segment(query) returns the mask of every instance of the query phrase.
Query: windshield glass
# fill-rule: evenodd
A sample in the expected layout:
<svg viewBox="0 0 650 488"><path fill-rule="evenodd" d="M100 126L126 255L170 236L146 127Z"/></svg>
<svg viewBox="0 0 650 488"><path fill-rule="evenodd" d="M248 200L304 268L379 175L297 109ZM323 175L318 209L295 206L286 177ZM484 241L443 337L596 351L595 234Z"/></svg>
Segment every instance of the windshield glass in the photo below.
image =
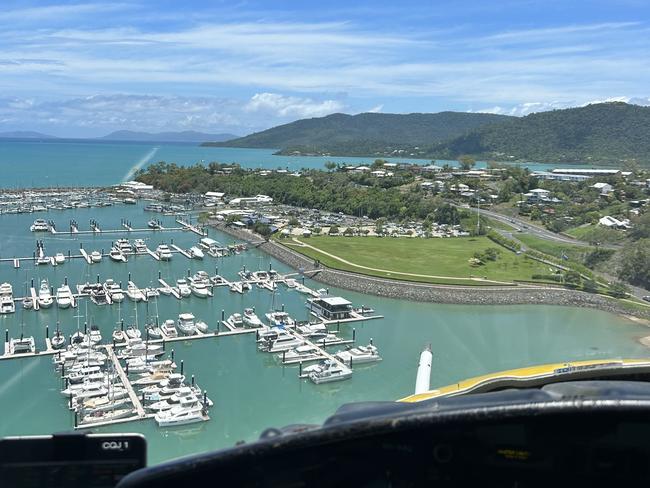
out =
<svg viewBox="0 0 650 488"><path fill-rule="evenodd" d="M0 436L46 434L68 430L143 433L148 441L148 464L255 440L267 427L321 423L343 403L399 399L433 390L432 395L459 392L465 379L522 368L520 375L551 374L623 359L646 359L650 337L650 113L646 73L638 61L647 58L646 5L604 5L587 9L581 3L512 2L507 9L482 2L380 2L301 4L252 2L241 6L175 2L83 3L11 1L0 7L3 52L0 109L0 317L4 348L0 353ZM420 354L428 348L432 355L430 376L416 384Z"/></svg>

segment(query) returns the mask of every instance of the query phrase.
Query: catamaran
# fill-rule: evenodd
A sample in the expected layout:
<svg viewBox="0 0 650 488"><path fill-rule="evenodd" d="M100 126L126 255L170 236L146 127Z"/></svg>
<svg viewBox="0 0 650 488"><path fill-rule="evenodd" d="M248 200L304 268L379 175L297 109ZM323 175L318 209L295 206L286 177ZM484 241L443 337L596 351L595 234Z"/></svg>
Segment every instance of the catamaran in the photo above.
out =
<svg viewBox="0 0 650 488"><path fill-rule="evenodd" d="M35 353L35 342L33 336L24 337L20 336L22 337L18 339L10 339L9 346L9 353L13 355L14 354Z"/></svg>

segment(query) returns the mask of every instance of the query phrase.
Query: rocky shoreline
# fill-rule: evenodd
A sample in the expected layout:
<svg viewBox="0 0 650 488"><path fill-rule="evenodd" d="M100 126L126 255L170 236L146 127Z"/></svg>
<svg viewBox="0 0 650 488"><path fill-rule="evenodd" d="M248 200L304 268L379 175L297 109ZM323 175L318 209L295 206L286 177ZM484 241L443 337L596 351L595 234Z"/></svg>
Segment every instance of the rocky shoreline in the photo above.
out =
<svg viewBox="0 0 650 488"><path fill-rule="evenodd" d="M436 285L385 279L322 267L316 267L313 260L273 241L263 242L260 237L250 232L226 227L222 225L212 225L217 229L239 239L254 243L265 252L282 262L296 269L301 270L316 281L331 286L377 296L416 301L450 304L485 305L516 305L527 304L554 305L593 308L612 313L649 319L650 313L623 307L619 302L610 297L569 289L535 285L512 287L477 287Z"/></svg>

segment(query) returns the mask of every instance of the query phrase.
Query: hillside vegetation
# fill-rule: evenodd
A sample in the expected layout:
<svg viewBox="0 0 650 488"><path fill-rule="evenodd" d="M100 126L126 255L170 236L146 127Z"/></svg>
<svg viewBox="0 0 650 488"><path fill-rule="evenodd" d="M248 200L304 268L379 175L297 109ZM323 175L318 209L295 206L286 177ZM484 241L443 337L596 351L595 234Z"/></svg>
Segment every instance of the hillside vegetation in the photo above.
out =
<svg viewBox="0 0 650 488"><path fill-rule="evenodd" d="M427 149L427 153L433 157L454 159L461 155L468 154L481 158L504 160L511 159L523 159L544 162L618 162L626 160L635 160L642 163L650 163L650 108L622 103L603 103L576 108L537 113L520 118L511 118L500 124L484 127L446 142L434 144Z"/></svg>
<svg viewBox="0 0 650 488"><path fill-rule="evenodd" d="M304 153L356 155L383 154L400 149L411 152L418 152L417 147L431 144L459 136L474 129L506 120L512 117L489 114L447 112L431 114L393 114L365 113L356 115L334 114L324 117L299 120L246 136L224 142L210 142L203 145L218 146L281 149L283 153L299 152Z"/></svg>

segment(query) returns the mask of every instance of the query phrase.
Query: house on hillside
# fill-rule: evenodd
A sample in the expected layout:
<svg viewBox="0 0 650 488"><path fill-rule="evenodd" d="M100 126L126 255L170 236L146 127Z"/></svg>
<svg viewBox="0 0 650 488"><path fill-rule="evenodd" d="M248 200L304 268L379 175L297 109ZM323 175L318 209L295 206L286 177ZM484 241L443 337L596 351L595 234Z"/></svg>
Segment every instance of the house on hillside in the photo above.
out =
<svg viewBox="0 0 650 488"><path fill-rule="evenodd" d="M605 216L599 219L599 225L609 228L618 229L629 229L631 226L629 219L624 219L620 220L615 218L611 216Z"/></svg>
<svg viewBox="0 0 650 488"><path fill-rule="evenodd" d="M613 190L613 189L612 185L607 183L602 182L598 182L592 185L591 184L591 188L597 189L600 193L601 196L608 196Z"/></svg>

